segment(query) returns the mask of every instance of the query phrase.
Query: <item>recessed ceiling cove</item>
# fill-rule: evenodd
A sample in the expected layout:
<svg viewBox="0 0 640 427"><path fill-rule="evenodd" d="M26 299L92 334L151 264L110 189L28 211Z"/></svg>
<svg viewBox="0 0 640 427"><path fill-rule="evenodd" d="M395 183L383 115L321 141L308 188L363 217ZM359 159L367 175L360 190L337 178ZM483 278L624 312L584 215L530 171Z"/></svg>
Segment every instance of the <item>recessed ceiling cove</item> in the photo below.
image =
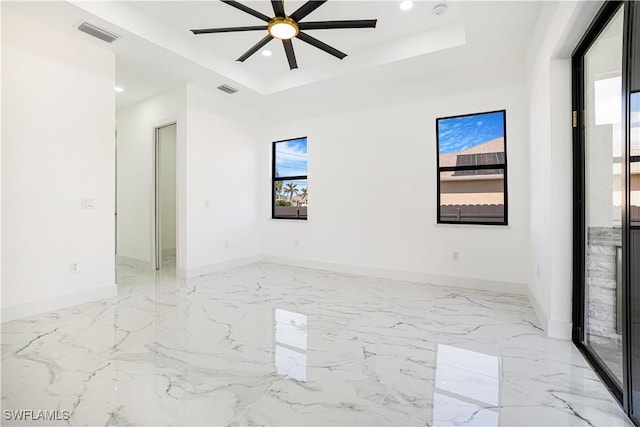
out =
<svg viewBox="0 0 640 427"><path fill-rule="evenodd" d="M345 29L376 28L377 19L353 20L307 21L301 21L328 0L312 0L305 3L297 9L290 16L285 13L284 0L271 0L274 16L270 17L256 10L236 1L230 0L220 0L224 3L259 19L267 23L267 25L231 27L200 29L191 30L195 35L221 33L255 31L268 31L265 36L236 60L242 63L275 38L281 40L291 70L299 68L291 39L295 37L339 59L343 59L347 54L301 31L310 30Z"/></svg>

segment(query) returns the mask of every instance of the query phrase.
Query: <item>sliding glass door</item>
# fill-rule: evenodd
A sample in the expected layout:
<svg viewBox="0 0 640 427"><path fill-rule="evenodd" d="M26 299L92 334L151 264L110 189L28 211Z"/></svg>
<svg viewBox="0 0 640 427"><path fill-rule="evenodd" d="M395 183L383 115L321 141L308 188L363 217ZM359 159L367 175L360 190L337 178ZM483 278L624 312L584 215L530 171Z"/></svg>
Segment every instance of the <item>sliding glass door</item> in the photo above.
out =
<svg viewBox="0 0 640 427"><path fill-rule="evenodd" d="M621 129L622 115L622 69L623 47L623 21L624 9L620 7L582 56L583 76L583 139L582 148L584 160L584 190L583 203L584 215L583 242L585 299L584 342L620 389L623 383L622 316L621 296L622 284L618 273L621 262L622 237L621 232L622 217L621 172L621 153L624 139Z"/></svg>
<svg viewBox="0 0 640 427"><path fill-rule="evenodd" d="M636 423L640 422L640 33L636 30L640 19L640 6L634 2L606 2L573 54L574 127L574 341Z"/></svg>
<svg viewBox="0 0 640 427"><path fill-rule="evenodd" d="M629 357L629 410L631 417L636 423L640 423L640 4L632 2L627 5L629 14L627 35L628 39L627 77L626 84L628 88L626 98L628 106L626 114L626 120L628 124L626 134L627 140L625 156L626 160L624 171L626 183L625 199L626 197L626 226L623 231L624 247L628 249L625 273L629 290Z"/></svg>
<svg viewBox="0 0 640 427"><path fill-rule="evenodd" d="M630 341L631 389L630 393L631 415L637 423L640 422L640 118L640 85L633 87L631 88L636 90L630 96L629 133L629 162L627 173L629 190L627 194L628 206L629 228L625 237L628 242L629 252L629 267L627 272L630 291ZM636 13L640 14L640 8L637 8Z"/></svg>

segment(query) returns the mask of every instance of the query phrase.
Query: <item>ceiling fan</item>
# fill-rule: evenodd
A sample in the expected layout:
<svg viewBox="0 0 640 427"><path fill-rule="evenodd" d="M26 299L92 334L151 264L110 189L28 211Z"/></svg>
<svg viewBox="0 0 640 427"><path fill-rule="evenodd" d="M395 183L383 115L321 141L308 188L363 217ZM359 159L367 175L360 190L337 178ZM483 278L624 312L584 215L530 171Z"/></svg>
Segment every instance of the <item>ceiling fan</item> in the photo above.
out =
<svg viewBox="0 0 640 427"><path fill-rule="evenodd" d="M243 62L263 47L274 38L282 40L290 69L298 68L296 59L291 39L295 37L340 59L345 58L346 54L303 32L300 30L372 28L376 27L377 19L365 20L339 20L329 21L299 22L328 0L312 0L305 3L290 15L286 15L284 8L284 0L271 0L275 17L270 17L243 4L232 0L221 0L222 2L264 21L268 25L218 28L190 30L196 35L201 34L267 30L268 34L236 60Z"/></svg>

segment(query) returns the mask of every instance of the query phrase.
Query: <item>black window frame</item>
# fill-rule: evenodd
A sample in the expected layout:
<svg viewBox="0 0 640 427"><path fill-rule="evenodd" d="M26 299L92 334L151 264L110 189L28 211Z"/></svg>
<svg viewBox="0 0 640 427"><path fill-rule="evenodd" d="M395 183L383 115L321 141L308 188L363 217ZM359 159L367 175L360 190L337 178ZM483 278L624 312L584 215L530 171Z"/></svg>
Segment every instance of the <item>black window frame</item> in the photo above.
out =
<svg viewBox="0 0 640 427"><path fill-rule="evenodd" d="M306 221L308 217L308 213L304 216L293 217L285 216L277 216L275 210L276 196L275 185L277 181L307 180L308 183L308 170L306 175L289 176L279 177L276 176L276 147L278 143L304 139L308 143L308 136L300 136L302 137L291 138L275 141L272 142L272 169L271 192L272 195L271 200L271 218L274 219L297 220L302 220Z"/></svg>
<svg viewBox="0 0 640 427"><path fill-rule="evenodd" d="M436 191L437 224L451 224L482 225L508 226L508 174L507 165L508 161L507 150L507 129L506 125L507 117L506 109L497 110L459 115L436 118L436 171L437 193ZM503 222L491 221L466 221L462 220L458 221L447 220L443 220L441 214L441 172L449 172L477 170L488 170L493 169L503 170L504 218ZM481 165L457 166L440 166L440 154L439 147L440 143L439 130L439 122L442 120L485 115L485 114L502 113L503 117L504 151L504 163L500 163Z"/></svg>

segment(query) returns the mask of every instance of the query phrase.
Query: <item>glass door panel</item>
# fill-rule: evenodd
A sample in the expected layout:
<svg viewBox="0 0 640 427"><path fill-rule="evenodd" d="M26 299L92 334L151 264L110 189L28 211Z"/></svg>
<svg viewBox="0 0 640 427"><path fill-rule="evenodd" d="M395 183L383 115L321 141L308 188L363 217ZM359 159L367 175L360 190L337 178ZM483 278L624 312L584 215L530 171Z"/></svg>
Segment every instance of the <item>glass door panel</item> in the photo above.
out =
<svg viewBox="0 0 640 427"><path fill-rule="evenodd" d="M621 275L622 257L622 173L621 161L624 136L622 129L622 116L623 12L622 6L605 27L584 55L584 152L585 156L584 171L585 184L584 204L585 310L585 343L614 381L621 387L623 383L622 312L622 279Z"/></svg>
<svg viewBox="0 0 640 427"><path fill-rule="evenodd" d="M640 227L640 92L631 93L630 102L631 109L630 116L630 147L629 151L630 167L630 174L629 179L630 183L629 206L629 215L631 227Z"/></svg>
<svg viewBox="0 0 640 427"><path fill-rule="evenodd" d="M631 358L632 382L631 408L632 416L637 419L640 412L640 299L639 291L640 263L637 259L640 255L640 92L630 94L629 147L629 191L628 195L629 239L629 280L631 300Z"/></svg>

